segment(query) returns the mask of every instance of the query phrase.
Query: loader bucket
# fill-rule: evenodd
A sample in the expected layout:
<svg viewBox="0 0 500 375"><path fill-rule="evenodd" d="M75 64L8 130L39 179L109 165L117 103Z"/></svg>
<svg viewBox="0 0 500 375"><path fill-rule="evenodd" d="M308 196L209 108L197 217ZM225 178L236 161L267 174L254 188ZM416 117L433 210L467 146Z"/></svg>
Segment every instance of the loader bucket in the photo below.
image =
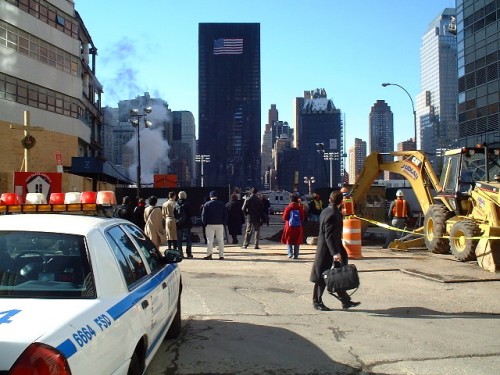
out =
<svg viewBox="0 0 500 375"><path fill-rule="evenodd" d="M400 250L405 251L414 248L425 248L424 236L420 236L415 238L412 234L408 234L400 239L397 239L391 242L387 247L391 250ZM413 231L418 234L422 234L425 228L421 227Z"/></svg>
<svg viewBox="0 0 500 375"><path fill-rule="evenodd" d="M424 239L422 236L421 238L417 238L409 240L396 240L389 243L388 248L391 250L408 250L414 248L425 248L425 244Z"/></svg>
<svg viewBox="0 0 500 375"><path fill-rule="evenodd" d="M500 227L489 227L484 233L482 237L479 241L475 250L476 255L479 266L485 270L492 272L496 272L500 271Z"/></svg>

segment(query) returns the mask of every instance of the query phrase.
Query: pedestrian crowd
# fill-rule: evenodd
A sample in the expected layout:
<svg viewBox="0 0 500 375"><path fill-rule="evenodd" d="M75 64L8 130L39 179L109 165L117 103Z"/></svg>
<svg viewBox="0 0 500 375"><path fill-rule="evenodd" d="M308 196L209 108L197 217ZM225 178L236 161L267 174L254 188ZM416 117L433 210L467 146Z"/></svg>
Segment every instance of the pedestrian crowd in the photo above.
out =
<svg viewBox="0 0 500 375"><path fill-rule="evenodd" d="M312 296L313 308L322 311L330 311L323 301L323 295L326 285L322 273L333 267L341 267L348 264L348 255L342 243L343 219L341 206L344 195L341 191L333 191L329 197L329 203L325 208L318 193L313 195L311 200L308 204L299 193L293 193L288 204L282 212L283 228L280 242L286 246L288 258L298 259L300 254L300 246L304 241L304 227L307 220L319 223L319 232L316 253L309 280L314 283ZM206 245L206 255L202 259L213 260L215 247L220 261L225 259L224 253L225 239L234 245L239 243L238 236L243 236L241 248L246 249L252 244L255 249L260 249L260 230L262 225L269 225L269 217L271 205L265 194L259 196L257 188L252 188L243 198L237 189L231 194L229 202L225 203L219 199L217 191L213 190L209 193L208 198L200 207L199 213ZM192 247L192 228L196 217L196 213L189 201L186 191L170 191L167 200L159 206L157 196L150 196L146 207L146 199L140 198L134 208L130 197L124 197L121 204L114 209L114 216L131 221L138 225L157 247L166 246L168 250L176 250L181 252L185 258L193 258ZM360 302L354 302L345 290L335 290L329 293L335 296L341 302L344 309L357 306ZM396 201L391 208L394 219L404 216L409 210L406 204ZM402 200L402 195L398 193L398 199ZM186 243L185 253L182 243Z"/></svg>
<svg viewBox="0 0 500 375"><path fill-rule="evenodd" d="M196 222L202 226L204 240L207 247L207 253L204 259L209 260L213 259L213 251L216 246L220 260L224 260L224 246L225 242L235 245L239 243L239 236L242 236L242 248L247 249L251 244L255 250L260 249L261 229L263 225L269 226L269 216L272 211L271 204L266 194L260 194L256 188L251 188L247 194L242 194L239 189L235 189L226 203L219 199L216 191L211 191L206 199L197 212L191 204L185 191L169 191L167 200L158 206L158 197L152 196L138 199L136 207L132 203L131 198L127 196L122 199L122 204L117 206L114 211L114 216L129 220L139 226L157 247L166 246L167 250L177 250L183 253L185 258L193 258L192 248L193 238L192 228ZM300 193L295 193L291 196L290 203L283 210L282 218L284 223L281 239L281 243L286 244L288 258L298 259L301 245L304 241L304 226L307 220L318 221L323 205L319 194L314 194L309 204ZM185 242L185 251L182 247Z"/></svg>

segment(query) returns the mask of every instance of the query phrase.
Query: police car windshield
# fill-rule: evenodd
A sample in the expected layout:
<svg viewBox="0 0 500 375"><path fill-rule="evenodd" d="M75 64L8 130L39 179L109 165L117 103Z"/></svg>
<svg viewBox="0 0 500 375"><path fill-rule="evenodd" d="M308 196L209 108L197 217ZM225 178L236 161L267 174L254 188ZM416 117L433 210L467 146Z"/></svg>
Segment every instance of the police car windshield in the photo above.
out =
<svg viewBox="0 0 500 375"><path fill-rule="evenodd" d="M84 238L81 236L56 233L50 233L26 231L0 231L0 297L5 298L13 297L46 298L95 298L95 290L91 271L87 255Z"/></svg>

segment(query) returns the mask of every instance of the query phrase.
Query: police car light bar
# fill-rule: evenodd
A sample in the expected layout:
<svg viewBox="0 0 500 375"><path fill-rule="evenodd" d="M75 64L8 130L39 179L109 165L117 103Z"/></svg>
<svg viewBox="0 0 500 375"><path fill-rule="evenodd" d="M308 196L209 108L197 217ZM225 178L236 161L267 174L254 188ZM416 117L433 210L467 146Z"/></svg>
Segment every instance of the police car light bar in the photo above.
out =
<svg viewBox="0 0 500 375"><path fill-rule="evenodd" d="M27 193L25 203L17 193L3 193L0 197L0 214L21 213L49 213L91 211L96 212L104 208L116 205L116 199L114 191L105 191L93 192L90 191L86 192L51 193L48 204L44 195L40 193Z"/></svg>

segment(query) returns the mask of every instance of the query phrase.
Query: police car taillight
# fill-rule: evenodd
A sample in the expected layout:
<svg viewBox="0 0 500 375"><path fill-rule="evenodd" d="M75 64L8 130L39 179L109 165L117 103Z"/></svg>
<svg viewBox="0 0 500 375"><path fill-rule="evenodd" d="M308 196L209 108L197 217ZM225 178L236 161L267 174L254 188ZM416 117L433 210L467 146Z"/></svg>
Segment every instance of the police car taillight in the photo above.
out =
<svg viewBox="0 0 500 375"><path fill-rule="evenodd" d="M9 372L10 375L62 375L71 375L71 371L65 357L56 349L44 344L38 343L33 343L24 351L11 368Z"/></svg>

